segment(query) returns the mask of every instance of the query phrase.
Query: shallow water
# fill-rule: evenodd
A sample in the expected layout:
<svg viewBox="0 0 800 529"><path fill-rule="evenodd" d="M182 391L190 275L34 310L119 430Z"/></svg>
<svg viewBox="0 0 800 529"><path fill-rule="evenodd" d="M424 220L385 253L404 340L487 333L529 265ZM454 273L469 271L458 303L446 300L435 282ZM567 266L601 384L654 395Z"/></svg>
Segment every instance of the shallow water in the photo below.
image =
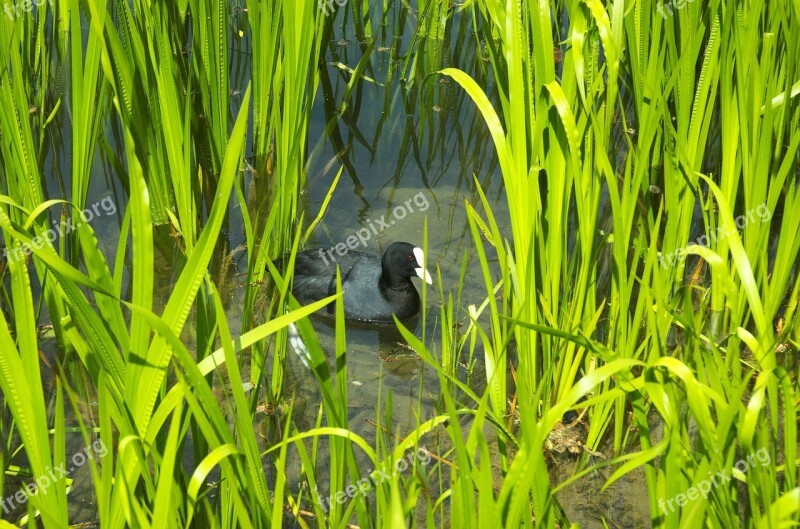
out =
<svg viewBox="0 0 800 529"><path fill-rule="evenodd" d="M351 75L337 65L343 63L354 69L367 45L357 41L353 27L336 23L324 60L323 83L314 105L309 138L308 186L305 198L306 218L315 218L340 166L345 168L323 219L306 248L329 247L359 237L354 249L380 254L391 242L404 241L427 248L427 267L434 276L434 287L427 286L426 329L425 341L434 352L438 351L439 319L438 272L446 295L457 296L461 287L463 306L482 303L486 293L466 214L465 199L482 212L475 179L479 180L502 231L509 236L507 207L493 145L486 129L466 94L454 83L435 76L427 82L435 87L433 95L417 83L384 83L391 67L399 78L403 63L392 58L406 54L414 37L416 20L397 9L391 11L370 54L371 65L364 73L387 86L361 81L347 102L348 108L342 115L329 110L338 106ZM351 429L371 442L380 434L376 422L377 416L386 417L386 401L391 393L393 434L403 438L416 424L437 414L438 382L435 371L404 345L404 341L392 327L359 324L347 326L347 365L349 422ZM320 398L313 375L296 360L290 362L287 384L302 404L292 410L299 427L313 427ZM334 355L334 328L328 318L316 317L312 321L332 366ZM392 34L396 19L405 16L402 34ZM463 286L458 287L462 261L466 259L467 273ZM408 325L421 336L421 317ZM320 494L327 495L326 476L320 475ZM493 249L487 245L487 257L496 265ZM324 442L319 469L326 469ZM331 119L336 123L325 133ZM413 280L419 290L423 281ZM463 64L467 72L475 65ZM427 222L427 241L423 235Z"/></svg>

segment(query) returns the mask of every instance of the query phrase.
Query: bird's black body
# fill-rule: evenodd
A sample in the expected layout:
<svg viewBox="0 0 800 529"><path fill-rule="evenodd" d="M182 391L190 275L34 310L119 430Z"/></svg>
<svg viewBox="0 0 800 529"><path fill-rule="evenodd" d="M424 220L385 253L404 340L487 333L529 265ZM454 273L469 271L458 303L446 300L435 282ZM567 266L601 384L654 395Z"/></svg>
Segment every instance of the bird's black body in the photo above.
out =
<svg viewBox="0 0 800 529"><path fill-rule="evenodd" d="M392 322L392 314L402 321L419 314L421 304L419 295L410 278L417 276L430 281L430 275L424 270L422 262L422 250L407 243L393 243L384 253L383 257L353 250L341 256L326 249L318 249L299 252L296 257L292 292L300 303L307 304L336 293L336 266L340 268L345 315L347 319L380 322ZM333 304L327 308L333 313Z"/></svg>

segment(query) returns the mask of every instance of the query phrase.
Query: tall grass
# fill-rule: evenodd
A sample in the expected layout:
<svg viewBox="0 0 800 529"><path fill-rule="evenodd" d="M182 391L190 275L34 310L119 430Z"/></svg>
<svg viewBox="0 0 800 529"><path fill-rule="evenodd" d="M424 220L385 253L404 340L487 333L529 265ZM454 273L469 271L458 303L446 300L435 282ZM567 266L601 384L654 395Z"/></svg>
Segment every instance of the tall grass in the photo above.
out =
<svg viewBox="0 0 800 529"><path fill-rule="evenodd" d="M4 193L0 224L8 248L31 248L38 281L55 303L49 314L62 332L67 353L77 355L89 373L97 395L99 422L82 425L86 443L96 436L110 449L98 464L92 463L94 495L101 525L183 526L193 522L205 525L280 526L282 509L272 509L273 498L282 504L283 480L272 493L264 475L252 423L253 405L245 398L237 354L316 309L311 306L256 326L234 345L219 297L209 274L244 156L251 90L246 91L233 129L228 120L228 13L222 4L194 2L180 9L160 3L91 4L65 12L71 23L61 29L71 34L71 106L80 119L74 126L72 201L66 208L73 220L85 204L96 142L107 119L122 131L124 154L119 156L128 198L115 263L106 263L91 225L83 222L74 232L76 251L65 254L46 242L47 212L59 203L45 199L35 152L26 91L35 75L29 72L28 35L43 36L45 11L15 24L4 19L3 42L12 53L2 69L2 95L16 112L2 114ZM14 418L12 431L24 449L30 476L43 476L66 460L64 401L59 390L55 423L51 425L45 410L33 292L25 259L8 259L10 323L3 317L2 399ZM282 146L278 172L297 183L287 193L289 209L278 209L287 199L276 194L271 202L281 214L271 224L293 223L302 171L302 139L295 131L308 126L302 97L318 43L316 10L306 7L304 16L311 33L299 27L295 4L287 4L289 24L276 19L287 43L273 49L288 54L287 76L264 81L262 101L271 97L284 101L286 117L274 113L266 125ZM154 314L154 226L169 219L178 234L182 255L173 293L159 317ZM68 525L67 480L63 478L29 497L27 519L39 518L45 526L62 527ZM238 420L229 426L226 408L214 401L210 383L220 379L230 388L230 402ZM208 352L194 359L179 338L192 322L197 344ZM194 446L194 470L182 468L183 446L191 439ZM294 54L301 35L310 46L304 59ZM221 484L213 492L206 477L218 471ZM194 15L191 31L187 31L187 13ZM225 346L215 352L217 340Z"/></svg>
<svg viewBox="0 0 800 529"><path fill-rule="evenodd" d="M652 527L789 527L798 517L797 380L800 197L797 156L800 140L798 11L767 2L693 2L662 17L658 2L547 1L419 2L415 14L403 2L352 2L326 17L316 3L273 0L236 5L190 0L175 5L159 1L58 3L17 18L0 16L0 121L0 228L8 251L0 266L0 384L3 406L0 496L15 494L5 477L17 473L25 484L68 462L72 447L102 441L109 450L88 464L100 526L238 527L333 526L567 527L574 521L559 502L559 491L588 474L609 467L608 486L635 469L644 469ZM396 322L405 339L438 374L440 408L395 439L391 395L375 405L376 423L388 430L369 440L349 420L347 336L340 293L302 308L289 295L293 257L319 223L340 179L338 172L316 217L306 222L301 196L306 187L309 119L318 87L326 97L327 129L338 156L347 150L338 123L374 152L386 117L380 119L375 138L363 138L356 122L364 83L382 90L385 116L394 104L419 117L405 121L394 184L410 152L426 183L436 146L447 143L436 113L464 103L438 81L452 78L475 104L491 135L504 182L511 234L491 208L482 174L470 181L476 200L463 206L486 296L474 303L463 295L466 259L454 290L443 280L422 299L443 298L437 321L442 343L432 344L425 314L422 339ZM47 238L52 219L72 222L88 204L98 158L117 171L124 188L119 241L111 259L91 223L83 223L61 241ZM568 410L583 411L587 434L573 476L553 486L545 448ZM56 528L71 524L72 478L62 476L32 494L14 522ZM313 428L299 426L286 376L291 352L300 342L321 399ZM52 198L43 178L48 157L46 133L68 111L72 126L69 189ZM349 79L343 93L334 93L324 63L333 23L350 22L363 53L355 65L336 60ZM246 269L241 323L228 320L225 289L236 254L225 226L243 222ZM373 58L391 11L397 31L416 21L409 50L392 47L389 69ZM43 303L59 344L51 402L41 361ZM333 358L327 358L306 315L336 302ZM165 245L173 255L174 285L162 308L154 293L156 262ZM87 372L97 417L85 417L66 365L77 360ZM231 76L231 48L252 51L249 83L238 95ZM380 470L390 474L346 502L326 501ZM271 409L282 409L264 441L254 429L262 398ZM459 377L458 363L484 362L485 390ZM429 464L415 460L405 472L388 472L424 442ZM731 476L688 503L678 499L720 473ZM63 62L67 89L49 84L51 65ZM460 150L482 149L473 133L459 134ZM732 471L756 453L770 462ZM366 185L343 157L357 193ZM110 132L118 141L119 153L104 138ZM167 224L176 239L164 244Z"/></svg>
<svg viewBox="0 0 800 529"><path fill-rule="evenodd" d="M797 514L778 510L796 497L796 387L775 351L787 349L785 339L775 339L775 324L781 310L793 312L798 284L796 244L779 260L770 241L793 240L784 222L752 217L757 204L786 215L796 199L796 178L787 177L796 162L798 128L785 118L798 113L797 101L790 102L795 80L795 40L788 31L798 23L797 14L773 10L766 4L713 3L687 6L665 21L650 2L602 7L601 3L480 3L487 39L494 39L493 67L500 90L501 119L478 85L458 71L447 70L474 99L491 129L504 175L513 225L513 268L502 284L514 295L511 311L520 358L516 387L520 409L520 450L513 463L540 465L539 454L545 433L554 427L554 410L563 411L590 390L588 447L597 447L608 431L616 452L637 440L642 451L619 457L621 465L610 481L643 464L647 472L653 526L735 525L741 516L752 526L778 523ZM673 499L713 473L731 468L738 458L762 449L787 466L766 465L744 478L749 500L741 506L734 487L720 487L686 509L662 509L658 499ZM531 495L536 522L553 519L547 474L539 474ZM701 210L708 247L689 247L701 260L668 259L696 233L695 212ZM608 244L613 266L610 289L597 288L597 258ZM600 237L602 200L609 204L614 230ZM663 439L652 432L647 412L653 407L665 423ZM679 348L667 347L667 337L678 327L686 334ZM569 21L568 38L555 39L561 14ZM638 436L630 437L627 408L631 405ZM746 226L733 225L738 212L752 212ZM557 75L552 49L566 50ZM705 262L710 268L710 282L697 281ZM571 390L578 365L587 375ZM718 148L722 159L715 164L706 147ZM722 133L717 141L708 135L714 122ZM536 176L545 172L546 196ZM767 308L761 299L770 291L772 303ZM493 232L488 242L504 249ZM711 238L721 226L727 237ZM756 27L770 30L759 40Z"/></svg>

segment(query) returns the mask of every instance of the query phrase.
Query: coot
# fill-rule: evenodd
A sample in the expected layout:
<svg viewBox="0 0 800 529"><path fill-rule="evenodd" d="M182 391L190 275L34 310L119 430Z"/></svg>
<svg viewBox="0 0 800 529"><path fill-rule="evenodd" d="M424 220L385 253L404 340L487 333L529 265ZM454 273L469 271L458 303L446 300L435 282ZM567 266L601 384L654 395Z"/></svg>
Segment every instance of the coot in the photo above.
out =
<svg viewBox="0 0 800 529"><path fill-rule="evenodd" d="M395 242L386 249L382 257L352 250L342 256L332 249L322 248L300 252L296 256L292 293L301 304L307 304L336 293L336 265L341 271L345 318L353 320L380 322L390 322L394 313L401 321L419 314L421 304L419 295L410 278L416 276L432 284L431 275L423 266L424 258L422 249L405 242ZM334 303L328 306L328 313L334 313Z"/></svg>

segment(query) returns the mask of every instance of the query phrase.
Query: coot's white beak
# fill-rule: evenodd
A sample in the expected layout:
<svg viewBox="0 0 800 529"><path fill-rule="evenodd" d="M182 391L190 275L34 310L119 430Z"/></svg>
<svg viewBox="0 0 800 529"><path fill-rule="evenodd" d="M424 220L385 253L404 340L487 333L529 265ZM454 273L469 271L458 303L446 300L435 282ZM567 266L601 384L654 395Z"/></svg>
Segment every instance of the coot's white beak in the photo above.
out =
<svg viewBox="0 0 800 529"><path fill-rule="evenodd" d="M419 266L420 267L414 269L417 275L422 279L428 283L432 285L432 277L430 273L423 267L423 263L425 262L423 250L416 246L413 250L414 255Z"/></svg>

